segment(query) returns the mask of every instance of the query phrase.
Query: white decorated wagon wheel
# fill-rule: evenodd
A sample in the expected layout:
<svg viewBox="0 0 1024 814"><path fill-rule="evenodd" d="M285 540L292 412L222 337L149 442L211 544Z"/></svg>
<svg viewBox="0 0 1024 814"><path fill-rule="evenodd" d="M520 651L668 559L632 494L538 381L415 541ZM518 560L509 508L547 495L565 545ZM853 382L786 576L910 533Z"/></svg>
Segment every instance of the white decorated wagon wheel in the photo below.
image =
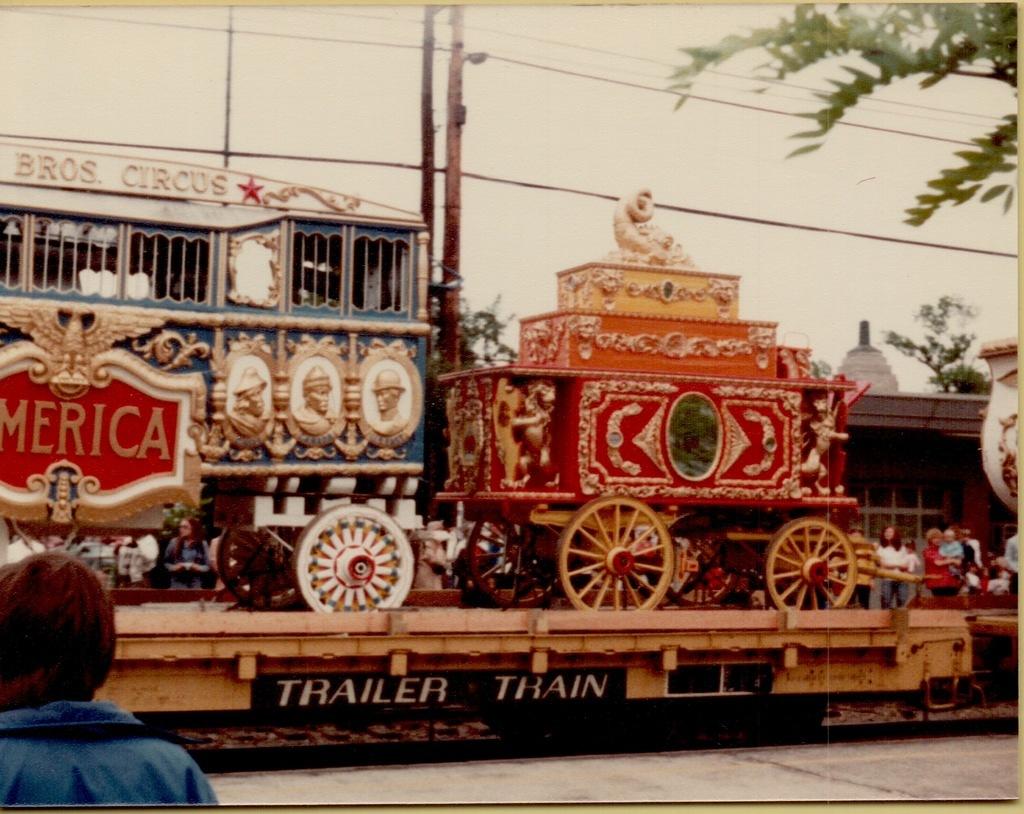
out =
<svg viewBox="0 0 1024 814"><path fill-rule="evenodd" d="M361 505L345 505L328 510L307 525L297 543L294 558L295 575L301 595L311 609L321 612L354 612L397 607L403 603L411 587L415 569L413 552L405 534L393 519L377 509Z"/></svg>
<svg viewBox="0 0 1024 814"><path fill-rule="evenodd" d="M675 573L674 545L665 524L654 510L634 498L613 495L595 499L578 510L563 531L559 542L558 571L562 587L568 599L577 609L648 609L657 607L666 594Z"/></svg>
<svg viewBox="0 0 1024 814"><path fill-rule="evenodd" d="M772 538L767 549L765 569L767 590L777 608L818 609L845 607L853 594L857 579L857 562L852 544L844 532L823 517L804 517L787 522Z"/></svg>

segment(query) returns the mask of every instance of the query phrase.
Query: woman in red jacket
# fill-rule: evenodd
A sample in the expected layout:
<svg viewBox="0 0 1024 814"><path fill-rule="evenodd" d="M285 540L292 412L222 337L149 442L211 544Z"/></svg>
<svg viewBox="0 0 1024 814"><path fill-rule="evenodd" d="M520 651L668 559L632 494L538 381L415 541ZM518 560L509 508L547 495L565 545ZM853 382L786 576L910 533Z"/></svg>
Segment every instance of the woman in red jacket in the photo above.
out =
<svg viewBox="0 0 1024 814"><path fill-rule="evenodd" d="M958 594L961 587L961 579L958 573L954 573L951 567L959 562L955 558L943 557L939 549L943 539L943 532L937 528L931 528L925 533L927 545L923 553L924 565L924 583L934 596L954 596Z"/></svg>

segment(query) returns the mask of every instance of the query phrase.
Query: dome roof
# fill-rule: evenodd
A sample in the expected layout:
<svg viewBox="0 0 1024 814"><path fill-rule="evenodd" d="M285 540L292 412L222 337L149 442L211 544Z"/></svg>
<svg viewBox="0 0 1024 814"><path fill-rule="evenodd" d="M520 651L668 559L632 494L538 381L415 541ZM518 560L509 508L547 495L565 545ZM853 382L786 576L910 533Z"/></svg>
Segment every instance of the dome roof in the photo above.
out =
<svg viewBox="0 0 1024 814"><path fill-rule="evenodd" d="M853 380L870 382L874 393L899 391L898 382L882 352L870 344L870 333L868 321L860 321L859 344L848 352L839 367L838 372L847 378Z"/></svg>

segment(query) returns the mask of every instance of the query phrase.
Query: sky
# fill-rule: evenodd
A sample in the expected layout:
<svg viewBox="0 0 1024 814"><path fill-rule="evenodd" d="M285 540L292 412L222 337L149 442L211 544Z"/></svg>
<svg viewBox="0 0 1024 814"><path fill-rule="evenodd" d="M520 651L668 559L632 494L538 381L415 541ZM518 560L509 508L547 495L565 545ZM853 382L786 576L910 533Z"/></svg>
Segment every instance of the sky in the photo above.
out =
<svg viewBox="0 0 1024 814"><path fill-rule="evenodd" d="M924 184L1018 104L1010 87L992 81L954 77L922 91L912 79L893 84L847 117L857 127L837 126L816 153L788 159L808 121L783 114L815 111L814 91L841 74L836 64L817 66L771 86L751 79L764 54L744 54L701 78L685 106L666 90L673 68L686 61L679 48L713 43L726 35L773 23L792 9L781 5L545 6L467 6L464 47L489 57L464 69L462 171L516 182L535 183L620 197L647 186L658 202L714 214L657 211L654 222L678 240L703 271L740 275L740 318L777 322L780 343L811 346L814 357L836 368L858 340L859 321L870 320L872 344L883 350L903 391L927 391L928 369L883 344L885 330L923 337L913 314L946 293L960 297L980 314L968 328L984 342L1018 334L1017 210L974 202L942 210L921 228L901 223ZM225 146L227 8L7 8L0 8L0 136L67 138L219 151ZM418 165L420 157L421 8L413 6L235 7L231 70L229 143L232 150ZM500 314L517 318L555 310L557 271L603 258L614 249L611 200L468 178L463 179L461 270L470 307L483 309L500 296ZM412 210L419 210L420 173L400 168L235 156L231 169L317 186ZM736 216L1004 253L1007 257L748 223ZM447 53L439 52L434 67L438 167L444 164ZM81 149L140 154L221 167L221 156L83 145ZM440 13L435 26L439 46L450 42L448 14ZM514 319L506 341L516 346L519 333ZM436 201L444 201L440 174Z"/></svg>

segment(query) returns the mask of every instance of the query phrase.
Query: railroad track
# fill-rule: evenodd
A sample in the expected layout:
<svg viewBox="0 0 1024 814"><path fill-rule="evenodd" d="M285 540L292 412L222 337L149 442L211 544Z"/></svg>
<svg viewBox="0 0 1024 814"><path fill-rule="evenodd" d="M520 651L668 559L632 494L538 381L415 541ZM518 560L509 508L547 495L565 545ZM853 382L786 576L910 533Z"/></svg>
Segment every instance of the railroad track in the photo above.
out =
<svg viewBox="0 0 1024 814"><path fill-rule="evenodd" d="M404 765L560 755L629 753L686 749L706 749L801 742L808 743L841 742L1017 732L1017 701L996 701L986 705L927 714L903 702L857 701L832 705L822 727L796 732L739 731L731 718L718 727L712 718L683 738L673 733L651 734L641 723L629 730L606 727L614 736L602 741L589 732L579 735L570 728L560 732L540 731L514 739L501 738L494 729L474 715L456 716L442 720L403 718L360 723L274 724L202 726L200 721L173 730L190 741L186 746L205 771L216 773L244 771L375 765Z"/></svg>

